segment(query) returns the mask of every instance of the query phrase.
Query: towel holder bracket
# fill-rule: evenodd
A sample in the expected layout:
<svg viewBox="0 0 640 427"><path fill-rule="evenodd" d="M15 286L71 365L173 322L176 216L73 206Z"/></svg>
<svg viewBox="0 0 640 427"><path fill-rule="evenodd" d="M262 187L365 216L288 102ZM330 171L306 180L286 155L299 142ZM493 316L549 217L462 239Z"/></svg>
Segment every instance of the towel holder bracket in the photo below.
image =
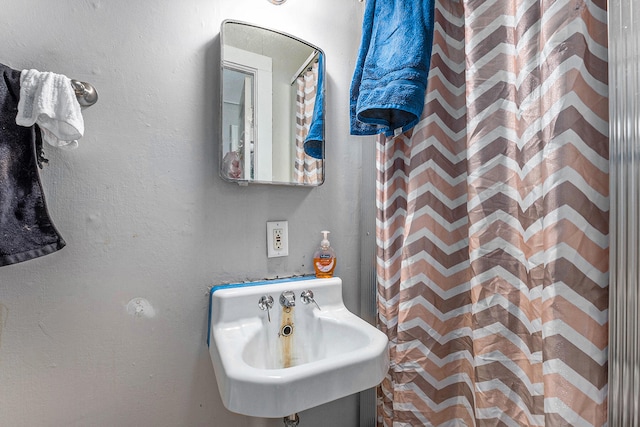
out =
<svg viewBox="0 0 640 427"><path fill-rule="evenodd" d="M73 79L72 78L71 83L79 103L81 106L86 107L90 106L96 103L98 99L98 95L96 90L91 84Z"/></svg>

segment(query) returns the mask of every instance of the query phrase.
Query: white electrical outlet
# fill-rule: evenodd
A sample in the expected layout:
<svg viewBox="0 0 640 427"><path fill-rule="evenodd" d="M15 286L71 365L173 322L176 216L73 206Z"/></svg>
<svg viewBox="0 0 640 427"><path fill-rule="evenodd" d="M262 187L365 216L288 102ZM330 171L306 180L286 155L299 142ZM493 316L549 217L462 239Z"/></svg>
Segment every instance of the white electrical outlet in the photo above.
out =
<svg viewBox="0 0 640 427"><path fill-rule="evenodd" d="M267 256L270 258L288 256L288 221L269 221L267 224Z"/></svg>
<svg viewBox="0 0 640 427"><path fill-rule="evenodd" d="M283 246L283 230L280 228L274 228L273 231L273 243L274 249L278 250L282 250Z"/></svg>

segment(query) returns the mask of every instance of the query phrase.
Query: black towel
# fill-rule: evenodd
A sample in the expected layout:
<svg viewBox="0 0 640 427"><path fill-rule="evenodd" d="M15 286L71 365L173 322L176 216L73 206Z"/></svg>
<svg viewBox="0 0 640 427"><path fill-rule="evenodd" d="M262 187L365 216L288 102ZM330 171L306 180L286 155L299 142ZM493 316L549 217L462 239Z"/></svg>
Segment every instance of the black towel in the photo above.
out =
<svg viewBox="0 0 640 427"><path fill-rule="evenodd" d="M40 130L36 127L22 127L16 124L16 119L20 90L20 76L21 72L0 64L0 164L0 266L9 265L28 260L54 252L64 247L65 243L55 228L48 213L38 171L38 158L41 148Z"/></svg>

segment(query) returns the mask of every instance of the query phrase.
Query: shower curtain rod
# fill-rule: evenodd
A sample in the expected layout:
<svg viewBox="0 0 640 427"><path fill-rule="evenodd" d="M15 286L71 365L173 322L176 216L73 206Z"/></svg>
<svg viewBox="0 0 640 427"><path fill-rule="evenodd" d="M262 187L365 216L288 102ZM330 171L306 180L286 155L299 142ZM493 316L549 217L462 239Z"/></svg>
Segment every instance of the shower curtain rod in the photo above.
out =
<svg viewBox="0 0 640 427"><path fill-rule="evenodd" d="M98 98L98 94L94 87L90 84L86 82L82 82L71 78L71 84L73 88L78 101L81 106L86 107L93 105L97 102Z"/></svg>
<svg viewBox="0 0 640 427"><path fill-rule="evenodd" d="M296 82L297 78L301 76L307 68L317 57L319 53L318 49L314 51L307 59L294 75L293 76L290 85L292 85Z"/></svg>

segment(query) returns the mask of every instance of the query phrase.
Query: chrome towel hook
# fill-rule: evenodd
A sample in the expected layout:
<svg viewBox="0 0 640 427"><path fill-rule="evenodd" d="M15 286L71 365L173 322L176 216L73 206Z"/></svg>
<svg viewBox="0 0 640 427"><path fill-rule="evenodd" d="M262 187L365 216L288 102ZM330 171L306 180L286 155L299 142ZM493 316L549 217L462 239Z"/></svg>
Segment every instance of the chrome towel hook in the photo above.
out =
<svg viewBox="0 0 640 427"><path fill-rule="evenodd" d="M98 95L96 90L91 84L72 79L71 84L74 90L79 103L81 106L86 107L90 106L96 103L98 99Z"/></svg>

